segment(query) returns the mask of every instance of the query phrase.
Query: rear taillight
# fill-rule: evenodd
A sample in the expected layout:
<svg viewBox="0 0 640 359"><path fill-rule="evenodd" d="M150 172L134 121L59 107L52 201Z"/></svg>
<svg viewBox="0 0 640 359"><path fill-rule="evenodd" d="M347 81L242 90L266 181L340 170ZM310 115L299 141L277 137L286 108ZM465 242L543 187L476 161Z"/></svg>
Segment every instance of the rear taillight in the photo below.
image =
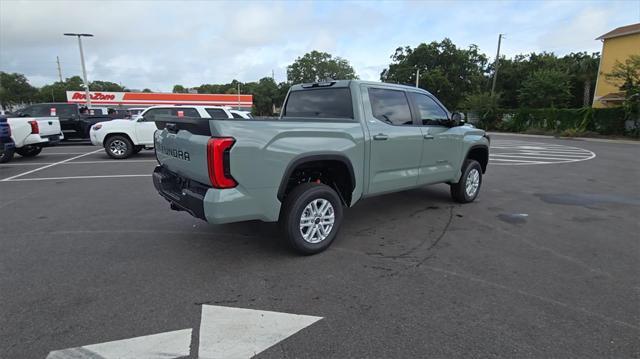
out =
<svg viewBox="0 0 640 359"><path fill-rule="evenodd" d="M28 121L31 127L31 133L34 134L38 134L39 132L39 126L37 121L33 121L32 119L32 121Z"/></svg>
<svg viewBox="0 0 640 359"><path fill-rule="evenodd" d="M212 138L208 141L207 148L207 157L209 178L213 187L222 189L227 188L232 188L238 185L237 183L230 174L230 158L229 154L231 148L235 142L235 139L228 137L223 138Z"/></svg>

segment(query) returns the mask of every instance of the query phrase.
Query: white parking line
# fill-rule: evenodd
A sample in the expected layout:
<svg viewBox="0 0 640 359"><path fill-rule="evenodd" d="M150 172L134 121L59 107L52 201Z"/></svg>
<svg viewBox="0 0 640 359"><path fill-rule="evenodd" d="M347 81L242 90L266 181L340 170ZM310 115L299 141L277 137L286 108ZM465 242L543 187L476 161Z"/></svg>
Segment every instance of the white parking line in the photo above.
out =
<svg viewBox="0 0 640 359"><path fill-rule="evenodd" d="M499 165L516 165L549 164L568 163L589 160L596 157L595 153L585 149L576 147L539 142L519 141L501 141L499 140L492 143L490 150L490 158L493 163Z"/></svg>
<svg viewBox="0 0 640 359"><path fill-rule="evenodd" d="M84 154L87 152L46 152L42 154L42 156L55 155L75 155Z"/></svg>
<svg viewBox="0 0 640 359"><path fill-rule="evenodd" d="M44 166L35 169L16 175L0 180L1 181L9 181L19 177L39 171L48 168L52 167L56 165L68 162L73 160L79 158L93 154L103 150L99 149L94 151L83 154L73 157L67 159L62 161L57 162Z"/></svg>
<svg viewBox="0 0 640 359"><path fill-rule="evenodd" d="M60 163L60 165L83 164L107 163L112 164L135 163L154 162L154 163L158 161L154 160L128 160L124 161L108 160L103 160L101 161L76 161L72 162ZM43 165L52 164L55 162L28 162L24 163L14 163L0 164L0 167L9 166L20 166L39 165Z"/></svg>
<svg viewBox="0 0 640 359"><path fill-rule="evenodd" d="M84 176L79 176L57 177L53 177L31 178L19 178L15 179L11 178L3 179L2 182L7 182L30 181L35 181L56 180L79 179L85 179L108 178L120 178L143 177L150 177L152 174L133 174L131 175L106 175Z"/></svg>

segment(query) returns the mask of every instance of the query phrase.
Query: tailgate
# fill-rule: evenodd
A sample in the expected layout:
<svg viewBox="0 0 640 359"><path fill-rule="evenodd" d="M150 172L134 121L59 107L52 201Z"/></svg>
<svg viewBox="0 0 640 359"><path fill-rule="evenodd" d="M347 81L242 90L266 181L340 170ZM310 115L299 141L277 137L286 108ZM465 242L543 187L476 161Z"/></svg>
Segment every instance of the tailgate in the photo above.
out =
<svg viewBox="0 0 640 359"><path fill-rule="evenodd" d="M38 118L34 118L38 123L40 137L44 137L58 135L61 133L61 128L60 123L57 117L40 117Z"/></svg>
<svg viewBox="0 0 640 359"><path fill-rule="evenodd" d="M155 133L154 137L156 154L158 161L162 166L170 171L182 176L210 186L207 159L207 144L211 136L208 119L183 117L179 118L163 118L155 122L158 129Z"/></svg>

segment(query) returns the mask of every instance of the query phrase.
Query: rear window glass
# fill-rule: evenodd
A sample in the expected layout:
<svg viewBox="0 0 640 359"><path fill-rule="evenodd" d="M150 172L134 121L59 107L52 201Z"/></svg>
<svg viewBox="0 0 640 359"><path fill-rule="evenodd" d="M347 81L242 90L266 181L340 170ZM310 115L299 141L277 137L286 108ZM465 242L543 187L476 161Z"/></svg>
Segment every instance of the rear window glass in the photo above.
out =
<svg viewBox="0 0 640 359"><path fill-rule="evenodd" d="M240 114L233 112L231 113L233 118L237 119L241 119L243 118Z"/></svg>
<svg viewBox="0 0 640 359"><path fill-rule="evenodd" d="M348 88L335 88L331 89L320 89L293 91L289 94L285 107L283 115L286 117L308 117L331 118L353 118L353 110L351 96L350 92Z"/></svg>

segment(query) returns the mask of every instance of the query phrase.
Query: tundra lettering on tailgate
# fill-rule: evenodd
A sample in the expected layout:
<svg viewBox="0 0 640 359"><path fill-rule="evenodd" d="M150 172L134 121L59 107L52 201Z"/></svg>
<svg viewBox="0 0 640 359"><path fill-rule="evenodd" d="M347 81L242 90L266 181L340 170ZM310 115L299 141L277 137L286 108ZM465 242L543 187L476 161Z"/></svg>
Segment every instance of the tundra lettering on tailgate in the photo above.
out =
<svg viewBox="0 0 640 359"><path fill-rule="evenodd" d="M189 152L174 148L170 148L165 146L160 146L160 152L167 155L183 160L188 161L190 161L190 157Z"/></svg>

